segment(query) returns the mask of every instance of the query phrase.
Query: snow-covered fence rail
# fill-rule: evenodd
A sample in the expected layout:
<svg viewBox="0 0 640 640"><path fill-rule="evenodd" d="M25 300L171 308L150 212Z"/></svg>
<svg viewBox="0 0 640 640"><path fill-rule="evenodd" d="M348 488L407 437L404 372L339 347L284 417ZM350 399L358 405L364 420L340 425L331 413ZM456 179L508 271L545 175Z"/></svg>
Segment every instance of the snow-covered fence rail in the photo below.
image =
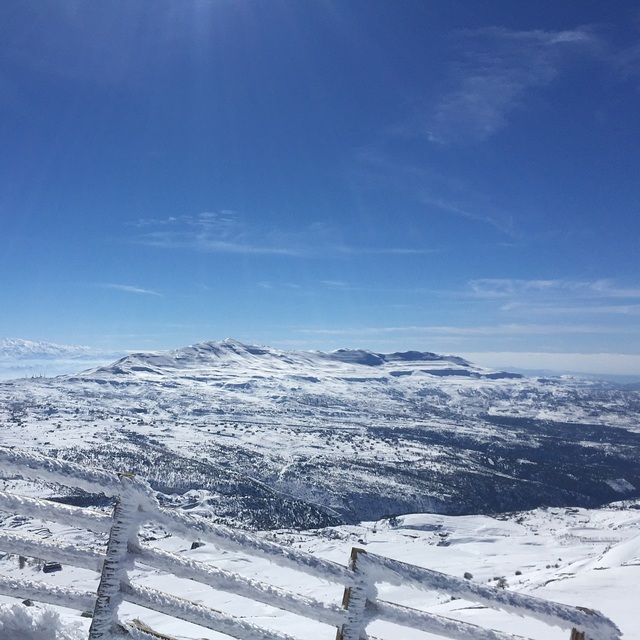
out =
<svg viewBox="0 0 640 640"><path fill-rule="evenodd" d="M84 468L75 464L0 447L0 471L30 480L50 482L116 498L113 516L45 500L20 496L0 491L0 510L110 535L105 553L73 545L67 545L0 530L0 551L22 555L28 555L101 572L97 593L85 593L32 580L19 580L0 576L0 593L93 612L89 640L110 640L117 637L156 638L142 630L123 625L117 615L120 604L125 601L178 618L241 640L298 640L287 634L261 628L246 621L172 595L132 583L128 577L135 560L182 578L186 578L329 625L340 628L347 619L347 612L337 604L330 604L152 547L139 540L138 534L141 523L151 521L162 526L167 532L183 538L211 543L220 549L239 552L267 559L277 564L344 586L354 584L353 574L347 567L298 551L287 548L246 532L238 531L160 506L153 492L146 483L129 475Z"/></svg>
<svg viewBox="0 0 640 640"><path fill-rule="evenodd" d="M618 640L622 634L613 622L597 611L561 604L518 593L486 586L428 569L412 565L353 548L349 565L355 576L356 587L346 587L343 603L351 613L348 623L339 631L337 640L359 640L366 636L365 629L373 620L378 619L448 638L459 640L523 640L518 636L499 632L425 612L378 600L376 596L376 583L384 583L442 593L450 596L537 620L571 631L571 639L579 637L585 640Z"/></svg>
<svg viewBox="0 0 640 640"><path fill-rule="evenodd" d="M270 542L252 534L231 529L194 516L161 507L148 484L128 474L111 473L0 447L0 470L31 480L43 480L115 498L113 516L82 508L0 492L0 510L108 534L106 553L0 530L0 551L36 557L100 572L100 582L95 594L31 580L19 580L0 575L0 594L18 596L93 613L88 640L113 640L120 638L147 640L159 637L138 626L124 625L118 618L119 605L125 601L204 627L240 640L298 640L287 634L267 629L183 598L132 583L129 574L136 561L179 577L193 580L216 589L240 596L337 628L337 640L374 640L365 630L372 621L380 620L458 640L524 640L519 637L379 600L376 595L376 583L399 584L446 594L544 621L573 631L573 636L593 640L619 640L621 631L600 613L489 587L354 549L348 567ZM218 548L264 558L272 562L344 587L343 606L327 603L155 548L139 540L139 528L146 520L159 524L168 532L182 538L211 543Z"/></svg>

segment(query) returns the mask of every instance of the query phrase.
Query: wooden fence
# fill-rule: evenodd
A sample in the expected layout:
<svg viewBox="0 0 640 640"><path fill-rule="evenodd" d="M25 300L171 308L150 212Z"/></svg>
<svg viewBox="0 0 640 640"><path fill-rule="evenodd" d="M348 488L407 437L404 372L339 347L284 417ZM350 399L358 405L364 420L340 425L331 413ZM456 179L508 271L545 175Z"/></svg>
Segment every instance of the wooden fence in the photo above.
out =
<svg viewBox="0 0 640 640"><path fill-rule="evenodd" d="M0 550L97 571L101 575L96 593L83 592L39 581L14 579L0 574L0 593L93 613L88 640L156 640L161 636L142 625L122 622L117 613L123 600L240 640L299 640L288 634L268 629L189 600L131 582L129 574L135 562L230 593L337 628L336 640L374 640L365 630L375 619L457 640L524 640L520 637L379 600L376 594L377 583L410 586L420 590L435 591L497 609L540 620L571 631L573 640L619 640L620 632L614 623L597 611L555 603L501 589L492 588L353 548L348 567L262 539L258 536L212 523L205 519L161 507L148 484L128 474L89 469L71 463L0 447L0 474L17 476L29 480L51 482L114 498L113 515L0 491L0 510L91 531L109 534L105 552L0 530ZM141 543L138 533L142 524L150 521L163 527L167 532L187 540L200 540L221 549L261 558L344 587L343 604L324 602Z"/></svg>

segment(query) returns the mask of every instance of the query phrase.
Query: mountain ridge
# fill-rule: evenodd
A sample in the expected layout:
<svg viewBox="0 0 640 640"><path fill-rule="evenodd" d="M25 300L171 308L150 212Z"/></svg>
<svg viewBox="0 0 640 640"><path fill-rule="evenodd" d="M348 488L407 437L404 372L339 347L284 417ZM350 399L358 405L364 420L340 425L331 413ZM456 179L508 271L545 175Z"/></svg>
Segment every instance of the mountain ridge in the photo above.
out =
<svg viewBox="0 0 640 640"><path fill-rule="evenodd" d="M281 350L227 340L205 342L174 350L131 354L109 365L55 378L23 379L0 383L0 426L4 444L146 477L173 503L182 504L185 491L206 491L197 500L216 517L223 517L233 524L260 528L320 526L338 521L354 522L411 512L490 513L556 505L589 507L640 496L639 426L640 392L582 379L527 378L476 366L460 358L413 351L391 354L345 349L330 353Z"/></svg>
<svg viewBox="0 0 640 640"><path fill-rule="evenodd" d="M97 349L87 346L61 345L54 343L42 341L34 341L16 338L0 338L0 359L10 360L11 359L24 359L75 358L90 357L105 355L105 353Z"/></svg>
<svg viewBox="0 0 640 640"><path fill-rule="evenodd" d="M162 374L161 369L190 369L223 364L227 366L262 366L267 370L275 369L281 371L287 368L298 370L329 363L337 367L342 365L357 367L378 368L382 371L388 371L390 375L409 375L415 372L441 376L452 375L498 378L502 377L523 378L521 374L493 370L473 365L459 356L441 355L431 352L410 351L385 354L362 349L340 349L330 352L314 351L280 350L269 347L245 344L232 339L219 341L205 341L179 349L166 351L134 352L109 365L96 368L78 375L121 374L139 372ZM405 371L397 369L398 365L409 368Z"/></svg>

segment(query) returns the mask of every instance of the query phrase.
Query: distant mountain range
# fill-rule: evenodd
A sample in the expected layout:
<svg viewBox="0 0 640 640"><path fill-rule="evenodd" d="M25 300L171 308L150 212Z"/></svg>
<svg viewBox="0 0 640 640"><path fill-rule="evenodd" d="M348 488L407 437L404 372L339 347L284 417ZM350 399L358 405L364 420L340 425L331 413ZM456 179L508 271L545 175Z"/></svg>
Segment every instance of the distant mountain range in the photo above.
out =
<svg viewBox="0 0 640 640"><path fill-rule="evenodd" d="M548 505L591 506L640 495L640 392L603 382L573 378L533 378L476 366L459 357L414 351L384 354L361 350L325 352L288 351L227 341L206 342L171 351L130 354L110 364L57 378L22 379L0 383L0 424L3 443L89 464L144 475L166 500L231 523L260 528L321 526L412 512L489 513ZM66 496L67 500L84 500L83 496Z"/></svg>
<svg viewBox="0 0 640 640"><path fill-rule="evenodd" d="M231 339L220 342L205 342L173 351L134 353L122 358L113 364L82 374L82 378L141 373L153 373L157 375L188 375L196 371L210 371L212 376L217 376L220 370L233 367L239 370L261 372L271 371L286 375L305 375L310 371L339 371L346 375L355 371L365 371L377 378L386 376L397 377L416 374L427 374L437 376L459 376L479 379L524 378L521 374L495 371L475 366L460 357L439 355L434 353L413 351L384 354L363 350L341 349L333 352L307 351L282 351L267 347L247 345Z"/></svg>
<svg viewBox="0 0 640 640"><path fill-rule="evenodd" d="M40 341L32 341L19 339L0 338L0 360L44 359L79 358L94 357L104 355L104 352L85 346L76 346L60 345L52 343Z"/></svg>
<svg viewBox="0 0 640 640"><path fill-rule="evenodd" d="M0 380L23 377L52 376L73 372L106 363L122 355L122 352L107 352L87 346L80 346L60 345L48 342L3 338L0 341Z"/></svg>

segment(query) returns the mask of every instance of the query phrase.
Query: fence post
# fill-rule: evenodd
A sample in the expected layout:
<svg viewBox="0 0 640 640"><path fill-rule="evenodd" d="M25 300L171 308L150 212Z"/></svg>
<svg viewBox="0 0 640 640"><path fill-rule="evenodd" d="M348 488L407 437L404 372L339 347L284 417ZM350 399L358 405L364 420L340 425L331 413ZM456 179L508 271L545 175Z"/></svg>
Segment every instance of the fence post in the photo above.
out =
<svg viewBox="0 0 640 640"><path fill-rule="evenodd" d="M97 597L92 621L89 632L89 640L111 640L116 628L117 620L117 610L123 599L121 593L121 582L127 577L128 561L128 547L130 543L137 543L137 538L139 523L138 517L139 497L131 482L131 476L121 473L120 478L124 490L117 499L113 518L114 522L111 528L107 545L106 556L97 592ZM129 635L123 630L122 635Z"/></svg>
<svg viewBox="0 0 640 640"><path fill-rule="evenodd" d="M349 569L354 572L356 580L356 584L350 587L345 588L342 605L348 611L347 618L347 622L337 631L336 640L360 640L367 637L365 631L367 624L365 617L365 610L368 597L370 594L375 600L375 584L369 584L365 574L357 568L357 559L359 554L366 554L365 550L353 547L351 553L349 564Z"/></svg>

